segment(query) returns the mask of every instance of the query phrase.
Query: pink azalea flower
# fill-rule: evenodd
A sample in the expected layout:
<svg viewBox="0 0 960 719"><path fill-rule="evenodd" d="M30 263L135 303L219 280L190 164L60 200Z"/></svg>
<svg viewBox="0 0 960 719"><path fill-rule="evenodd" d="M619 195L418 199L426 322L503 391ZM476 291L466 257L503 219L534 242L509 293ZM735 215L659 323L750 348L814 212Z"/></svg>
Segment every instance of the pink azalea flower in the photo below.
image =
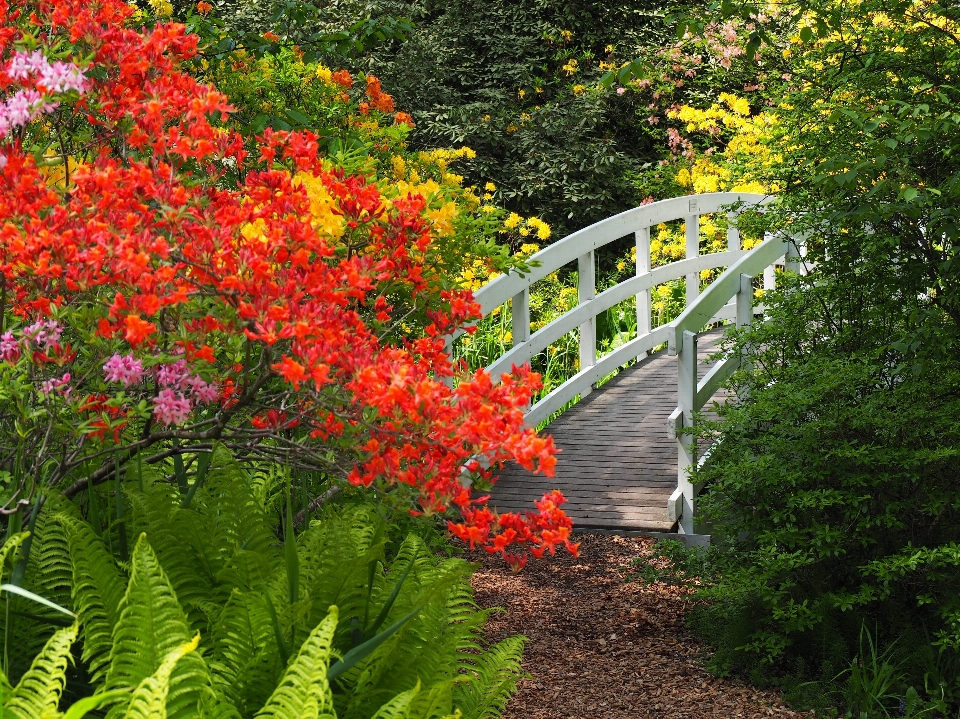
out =
<svg viewBox="0 0 960 719"><path fill-rule="evenodd" d="M46 351L51 349L57 345L62 335L62 329L55 319L48 321L39 321L25 328L23 333L26 338L34 342L37 346L42 348Z"/></svg>
<svg viewBox="0 0 960 719"><path fill-rule="evenodd" d="M0 338L0 360L8 362L12 364L16 362L21 356L21 349L18 341L13 336L12 331L6 331Z"/></svg>
<svg viewBox="0 0 960 719"><path fill-rule="evenodd" d="M130 355L123 356L115 354L104 363L104 373L105 377L108 382L121 382L126 388L138 383L143 379L145 372L141 361Z"/></svg>
<svg viewBox="0 0 960 719"><path fill-rule="evenodd" d="M186 420L192 408L190 400L176 393L171 389L167 388L160 390L159 395L152 400L155 406L153 412L157 420L166 426L173 424L180 424Z"/></svg>

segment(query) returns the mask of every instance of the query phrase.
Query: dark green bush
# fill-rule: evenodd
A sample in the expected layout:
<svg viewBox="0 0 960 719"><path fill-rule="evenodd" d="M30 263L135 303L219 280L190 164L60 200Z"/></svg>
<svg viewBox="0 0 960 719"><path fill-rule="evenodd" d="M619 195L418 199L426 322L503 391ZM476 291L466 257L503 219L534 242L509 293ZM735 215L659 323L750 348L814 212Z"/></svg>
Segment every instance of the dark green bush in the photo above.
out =
<svg viewBox="0 0 960 719"><path fill-rule="evenodd" d="M712 661L717 670L747 671L757 681L771 681L784 672L830 682L862 653L862 627L870 627L880 648L898 641L897 658L907 658L902 681L922 691L926 679L930 699L960 700L960 677L955 670L958 645L957 618L960 611L960 487L956 465L960 456L960 364L939 343L928 352L917 346L909 355L897 350L896 338L924 331L949 341L949 322L920 312L923 296L904 297L895 287L902 278L870 277L871 267L844 276L818 275L815 281L794 278L771 304L769 321L732 339L730 350L748 356L753 369L737 374L733 384L742 401L721 408L719 422L702 421L700 432L721 437L695 479L706 484L699 507L715 538L712 585L700 592L707 601L695 621L718 651ZM934 681L930 663L953 666Z"/></svg>

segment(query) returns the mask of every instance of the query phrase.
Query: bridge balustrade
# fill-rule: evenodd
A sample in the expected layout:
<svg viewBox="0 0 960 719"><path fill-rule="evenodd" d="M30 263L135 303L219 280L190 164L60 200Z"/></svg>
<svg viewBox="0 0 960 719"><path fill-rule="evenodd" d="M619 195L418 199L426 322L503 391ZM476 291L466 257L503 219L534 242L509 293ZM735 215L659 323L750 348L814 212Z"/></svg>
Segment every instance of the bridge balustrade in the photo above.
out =
<svg viewBox="0 0 960 719"><path fill-rule="evenodd" d="M667 504L669 520L678 521L680 532L693 533L693 514L697 488L690 482L689 469L696 460L696 447L691 433L680 430L693 426L694 416L714 395L722 382L738 367L738 358L730 357L714 366L702 381L697 381L697 335L706 327L725 320L744 325L754 320L753 278L762 274L764 290L775 287L774 267L786 260L787 268L799 268L798 249L782 235L768 236L752 250L743 250L737 220L743 211L761 210L773 197L749 193L709 193L669 199L637 207L601 221L572 234L532 256L529 261L538 265L525 275L514 272L497 277L474 294L484 317L509 302L512 316L512 347L486 368L496 381L514 365L524 365L570 332L579 331L579 371L530 407L525 417L529 425L537 426L578 396L586 397L602 378L665 343L678 362L678 406L670 417L669 431L676 440L678 452L678 486ZM578 268L578 305L531 333L529 287L551 273L575 261ZM633 233L637 245L635 275L603 292L596 293L596 250ZM602 356L597 356L597 315L634 297L637 310L637 336ZM685 221L686 258L652 269L650 253L651 227L678 220ZM651 322L651 292L656 286L682 278L686 280L685 309L674 321L654 328ZM728 212L727 249L721 252L699 254L700 215ZM700 272L721 267L728 268L701 292Z"/></svg>

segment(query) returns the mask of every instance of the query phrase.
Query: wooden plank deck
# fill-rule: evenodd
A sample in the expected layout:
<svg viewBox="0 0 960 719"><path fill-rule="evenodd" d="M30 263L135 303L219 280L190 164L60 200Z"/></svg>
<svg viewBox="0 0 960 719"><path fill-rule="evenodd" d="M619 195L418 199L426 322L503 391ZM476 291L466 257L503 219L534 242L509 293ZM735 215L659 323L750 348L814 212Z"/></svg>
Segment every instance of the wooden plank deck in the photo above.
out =
<svg viewBox="0 0 960 719"><path fill-rule="evenodd" d="M554 478L531 474L516 465L507 465L491 494L490 506L502 512L532 510L533 502L552 489L560 489L568 499L565 509L578 527L617 530L671 531L676 524L667 520L666 504L677 485L677 442L667 437L667 421L677 402L677 359L663 351L647 357L626 369L557 418L545 431L553 436L560 451ZM701 379L711 367L702 363L714 351L723 329L700 334L698 375Z"/></svg>

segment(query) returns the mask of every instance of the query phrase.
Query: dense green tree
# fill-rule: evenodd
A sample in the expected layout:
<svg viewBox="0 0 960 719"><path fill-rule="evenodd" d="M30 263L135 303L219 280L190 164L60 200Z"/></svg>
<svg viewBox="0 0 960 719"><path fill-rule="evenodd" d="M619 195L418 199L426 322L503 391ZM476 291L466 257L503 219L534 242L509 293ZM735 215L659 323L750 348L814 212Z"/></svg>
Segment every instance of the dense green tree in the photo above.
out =
<svg viewBox="0 0 960 719"><path fill-rule="evenodd" d="M829 680L863 650L861 628L865 625L888 646L896 640L906 668L900 697L910 682L931 701L957 702L960 697L960 603L960 490L956 458L960 450L957 398L960 394L960 276L957 205L960 129L956 72L960 56L960 31L956 10L933 2L820 2L787 8L764 29L767 41L781 43L767 58L785 57L781 82L766 91L780 96L778 125L767 140L779 157L767 179L782 188L782 203L766 220L807 241L809 277L791 279L770 305L768 322L736 338L731 350L748 356L751 366L734 380L741 402L724 410L721 422L702 426L721 440L696 478L708 487L700 507L727 544L708 616L723 616L722 658L747 666L759 660Z"/></svg>

